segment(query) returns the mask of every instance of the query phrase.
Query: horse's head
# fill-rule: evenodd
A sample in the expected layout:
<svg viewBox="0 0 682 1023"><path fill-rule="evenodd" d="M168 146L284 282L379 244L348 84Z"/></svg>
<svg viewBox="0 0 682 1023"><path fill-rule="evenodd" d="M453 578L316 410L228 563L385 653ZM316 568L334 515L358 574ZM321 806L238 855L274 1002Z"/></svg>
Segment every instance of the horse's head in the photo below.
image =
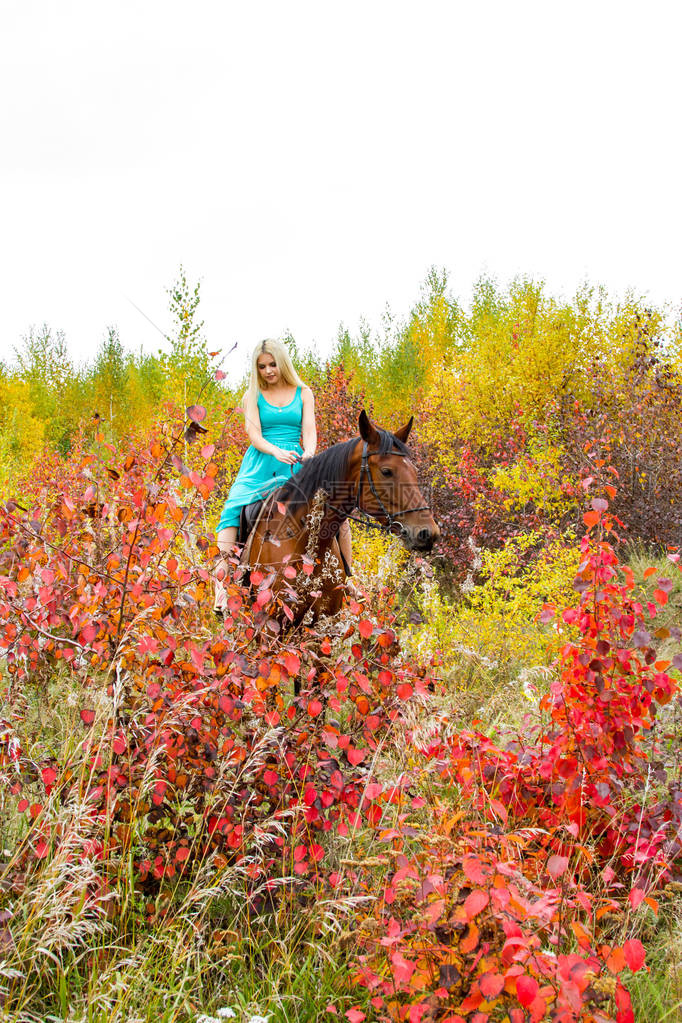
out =
<svg viewBox="0 0 682 1023"><path fill-rule="evenodd" d="M410 458L406 444L413 422L413 418L393 434L375 427L363 409L358 420L362 442L358 447L358 506L394 532L400 534L410 548L421 551L429 551L440 536L440 531L432 516L427 502L419 486L415 467Z"/></svg>

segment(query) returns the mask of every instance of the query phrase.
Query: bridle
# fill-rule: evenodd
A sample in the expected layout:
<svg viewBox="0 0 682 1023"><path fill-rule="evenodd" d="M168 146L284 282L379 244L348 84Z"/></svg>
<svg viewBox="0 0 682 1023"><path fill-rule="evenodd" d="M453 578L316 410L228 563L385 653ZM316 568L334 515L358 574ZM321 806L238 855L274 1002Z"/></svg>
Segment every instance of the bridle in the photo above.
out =
<svg viewBox="0 0 682 1023"><path fill-rule="evenodd" d="M377 451L368 452L368 443L364 441L359 479L353 506L350 515L327 501L328 506L334 511L368 528L378 529L387 532L391 532L396 524L402 533L406 532L404 525L397 520L403 516L424 510L430 510L428 505L415 507L392 513L388 511L378 495L369 466L369 458L382 453ZM365 475L369 484L370 490L386 519L386 523L377 522L372 519L368 510L360 505ZM409 453L391 450L390 454L398 457L409 458ZM359 517L352 514L354 510L359 511L363 517Z"/></svg>

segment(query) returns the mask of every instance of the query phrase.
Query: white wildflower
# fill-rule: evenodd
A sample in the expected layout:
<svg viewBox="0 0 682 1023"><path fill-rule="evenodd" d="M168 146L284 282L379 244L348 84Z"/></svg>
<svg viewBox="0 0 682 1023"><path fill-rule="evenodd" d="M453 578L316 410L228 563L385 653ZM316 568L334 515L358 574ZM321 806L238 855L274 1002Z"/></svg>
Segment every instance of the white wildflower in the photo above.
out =
<svg viewBox="0 0 682 1023"><path fill-rule="evenodd" d="M232 1008L228 1007L222 1007L217 1010L217 1016L222 1019L236 1018L236 1013Z"/></svg>

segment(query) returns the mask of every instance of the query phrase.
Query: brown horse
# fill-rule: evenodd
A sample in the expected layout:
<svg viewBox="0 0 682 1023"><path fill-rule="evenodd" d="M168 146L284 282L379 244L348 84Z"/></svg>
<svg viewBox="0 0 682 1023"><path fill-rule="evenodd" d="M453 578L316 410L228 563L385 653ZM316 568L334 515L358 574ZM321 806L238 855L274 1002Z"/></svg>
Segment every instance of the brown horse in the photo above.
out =
<svg viewBox="0 0 682 1023"><path fill-rule="evenodd" d="M429 551L440 534L419 485L406 443L414 419L394 433L376 427L363 410L359 418L360 437L337 444L307 461L291 480L268 496L242 556L243 562L267 575L267 585L280 599L292 624L338 612L342 603L346 573L337 538L341 523L358 511L374 520L371 524L401 537L409 548L420 551Z"/></svg>

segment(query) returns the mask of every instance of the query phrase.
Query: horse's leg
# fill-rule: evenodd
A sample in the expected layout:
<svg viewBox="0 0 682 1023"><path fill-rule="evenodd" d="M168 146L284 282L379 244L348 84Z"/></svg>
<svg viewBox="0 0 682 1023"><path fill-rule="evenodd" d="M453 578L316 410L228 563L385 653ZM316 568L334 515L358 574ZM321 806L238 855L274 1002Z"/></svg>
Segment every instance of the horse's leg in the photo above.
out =
<svg viewBox="0 0 682 1023"><path fill-rule="evenodd" d="M333 616L340 610L343 602L344 586L347 580L345 569L338 538L334 537L328 547L321 560L322 564L315 578L317 588L321 590L321 596L317 598L314 605L316 616L323 615Z"/></svg>
<svg viewBox="0 0 682 1023"><path fill-rule="evenodd" d="M215 588L214 611L221 613L225 613L227 602L227 596L223 581L228 569L227 555L231 553L235 545L237 536L237 527L230 526L220 530L217 535L218 546L223 555L218 562L214 579ZM217 576L222 571L222 579Z"/></svg>
<svg viewBox="0 0 682 1023"><path fill-rule="evenodd" d="M340 526L337 539L341 554L350 573L353 559L352 552L351 531L348 519L344 519Z"/></svg>

